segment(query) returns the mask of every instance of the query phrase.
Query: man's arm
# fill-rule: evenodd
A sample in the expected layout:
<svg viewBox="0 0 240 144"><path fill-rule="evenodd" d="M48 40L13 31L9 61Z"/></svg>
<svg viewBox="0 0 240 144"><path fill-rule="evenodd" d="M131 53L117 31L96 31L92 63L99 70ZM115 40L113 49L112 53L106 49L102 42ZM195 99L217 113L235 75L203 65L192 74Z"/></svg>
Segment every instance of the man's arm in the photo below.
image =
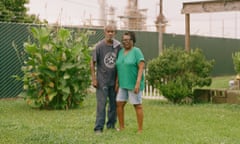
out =
<svg viewBox="0 0 240 144"><path fill-rule="evenodd" d="M91 61L90 66L91 70L92 84L92 86L96 88L97 86L96 74L95 69L95 65L96 61L95 63L91 58Z"/></svg>

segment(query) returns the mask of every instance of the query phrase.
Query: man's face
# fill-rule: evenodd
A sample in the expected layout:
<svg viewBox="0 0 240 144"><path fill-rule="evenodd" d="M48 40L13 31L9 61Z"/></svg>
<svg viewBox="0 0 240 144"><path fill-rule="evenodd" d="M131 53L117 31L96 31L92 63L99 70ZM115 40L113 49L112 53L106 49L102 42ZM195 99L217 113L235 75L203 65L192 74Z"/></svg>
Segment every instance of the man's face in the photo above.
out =
<svg viewBox="0 0 240 144"><path fill-rule="evenodd" d="M115 35L115 30L111 28L107 28L105 31L105 37L107 41L108 41L112 40Z"/></svg>

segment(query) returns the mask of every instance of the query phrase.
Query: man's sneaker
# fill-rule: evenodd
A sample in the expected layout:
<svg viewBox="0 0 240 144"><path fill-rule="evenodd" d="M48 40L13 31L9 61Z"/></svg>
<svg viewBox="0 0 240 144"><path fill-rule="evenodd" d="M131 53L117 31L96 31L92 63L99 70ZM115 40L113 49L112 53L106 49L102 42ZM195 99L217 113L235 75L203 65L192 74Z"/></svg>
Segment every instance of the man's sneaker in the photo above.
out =
<svg viewBox="0 0 240 144"><path fill-rule="evenodd" d="M107 126L107 129L115 129L115 126Z"/></svg>
<svg viewBox="0 0 240 144"><path fill-rule="evenodd" d="M96 135L102 134L102 131L100 130L95 130L95 134L98 134Z"/></svg>

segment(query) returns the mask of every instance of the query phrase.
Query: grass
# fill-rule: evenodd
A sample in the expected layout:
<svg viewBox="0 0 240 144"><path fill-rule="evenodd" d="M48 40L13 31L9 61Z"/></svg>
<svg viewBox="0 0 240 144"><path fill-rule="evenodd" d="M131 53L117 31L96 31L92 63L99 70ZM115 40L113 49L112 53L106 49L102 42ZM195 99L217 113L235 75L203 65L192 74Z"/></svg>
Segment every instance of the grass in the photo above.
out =
<svg viewBox="0 0 240 144"><path fill-rule="evenodd" d="M131 105L127 103L125 110L125 118L126 128L123 132L118 132L114 130L104 130L103 134L97 136L93 131L95 116L96 103L94 93L85 99L84 104L81 108L66 111L62 110L54 111L33 109L26 105L25 101L21 99L10 100L6 99L0 100L0 144L40 144L44 143L51 144L238 144L240 137L240 127L239 123L240 115L240 105L220 104L205 104L183 105L175 105L159 100L143 100L144 114L144 130L142 134L137 134L137 127L135 111Z"/></svg>

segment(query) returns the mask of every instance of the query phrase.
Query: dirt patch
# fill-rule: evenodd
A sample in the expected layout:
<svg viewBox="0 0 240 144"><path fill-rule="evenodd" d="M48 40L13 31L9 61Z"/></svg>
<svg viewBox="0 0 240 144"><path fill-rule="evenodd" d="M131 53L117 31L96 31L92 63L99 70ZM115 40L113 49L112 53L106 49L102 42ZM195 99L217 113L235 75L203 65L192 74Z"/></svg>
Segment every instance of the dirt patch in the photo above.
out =
<svg viewBox="0 0 240 144"><path fill-rule="evenodd" d="M9 100L9 101L13 100L24 99L21 97L9 97L5 98L0 98L0 100Z"/></svg>

